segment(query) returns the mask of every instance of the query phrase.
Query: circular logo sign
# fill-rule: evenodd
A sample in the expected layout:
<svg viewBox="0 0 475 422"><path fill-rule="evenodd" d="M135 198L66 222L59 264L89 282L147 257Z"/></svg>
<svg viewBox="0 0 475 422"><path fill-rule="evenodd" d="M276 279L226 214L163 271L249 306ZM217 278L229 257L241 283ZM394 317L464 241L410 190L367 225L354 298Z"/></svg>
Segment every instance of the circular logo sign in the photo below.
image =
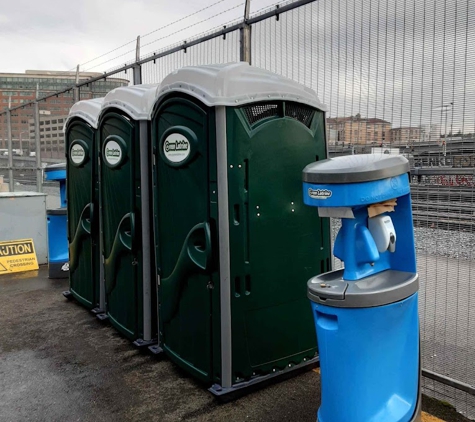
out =
<svg viewBox="0 0 475 422"><path fill-rule="evenodd" d="M107 163L112 166L118 164L122 159L123 154L121 146L115 141L114 140L110 140L105 144L104 153L104 157Z"/></svg>
<svg viewBox="0 0 475 422"><path fill-rule="evenodd" d="M185 136L179 133L172 133L164 140L163 145L163 152L165 156L170 162L175 163L180 163L187 159L191 152L190 142L188 140Z"/></svg>
<svg viewBox="0 0 475 422"><path fill-rule="evenodd" d="M70 159L74 164L79 165L83 163L85 161L86 157L86 152L84 148L81 144L76 143L72 145L70 152Z"/></svg>

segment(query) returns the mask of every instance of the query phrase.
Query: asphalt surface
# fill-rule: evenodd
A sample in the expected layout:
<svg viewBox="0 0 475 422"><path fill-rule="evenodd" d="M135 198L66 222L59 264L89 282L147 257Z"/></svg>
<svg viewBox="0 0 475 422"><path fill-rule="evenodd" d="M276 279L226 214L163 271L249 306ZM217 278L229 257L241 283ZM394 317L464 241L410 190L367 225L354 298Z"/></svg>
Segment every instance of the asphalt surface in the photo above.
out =
<svg viewBox="0 0 475 422"><path fill-rule="evenodd" d="M320 379L317 371L309 371L282 382L273 384L228 403L220 403L207 391L205 386L197 382L166 359L159 359L137 350L111 327L98 321L94 316L76 303L67 301L60 293L68 288L67 280L48 280L46 267L35 272L0 277L0 422L45 421L138 421L147 420L164 422L181 421L224 421L315 422L320 396ZM423 408L447 421L466 421L455 410L432 399L423 398Z"/></svg>
<svg viewBox="0 0 475 422"><path fill-rule="evenodd" d="M68 288L68 280L48 280L46 268L33 272L16 275L5 275L0 278L0 421L135 421L150 420L163 422L180 421L284 421L315 422L320 394L320 382L318 373L310 371L288 380L270 386L228 403L220 403L201 385L166 359L159 359L137 350L111 327L98 321L94 316L76 303L65 300L60 293Z"/></svg>

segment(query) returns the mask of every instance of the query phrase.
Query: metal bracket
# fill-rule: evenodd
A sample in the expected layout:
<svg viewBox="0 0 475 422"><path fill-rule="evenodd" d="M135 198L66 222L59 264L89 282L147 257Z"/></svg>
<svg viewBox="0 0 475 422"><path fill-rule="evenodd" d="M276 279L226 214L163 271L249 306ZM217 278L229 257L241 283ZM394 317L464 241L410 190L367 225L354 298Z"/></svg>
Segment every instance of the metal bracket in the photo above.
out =
<svg viewBox="0 0 475 422"><path fill-rule="evenodd" d="M279 378L279 380L285 379L285 377L293 376L296 372L308 370L316 366L319 362L319 356L313 358L305 361L293 366L264 375L256 376L247 381L240 382L232 385L231 387L225 388L218 384L214 384L208 391L218 398L223 398L229 395L239 395L246 394L250 388L258 386L275 379L275 378Z"/></svg>

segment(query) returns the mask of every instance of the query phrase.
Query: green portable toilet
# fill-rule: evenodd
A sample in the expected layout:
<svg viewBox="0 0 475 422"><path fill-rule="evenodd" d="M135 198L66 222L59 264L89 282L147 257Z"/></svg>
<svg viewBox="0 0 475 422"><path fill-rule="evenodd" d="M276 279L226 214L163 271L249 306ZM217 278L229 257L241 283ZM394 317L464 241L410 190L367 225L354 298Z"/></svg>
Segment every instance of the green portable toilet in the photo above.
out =
<svg viewBox="0 0 475 422"><path fill-rule="evenodd" d="M159 346L173 361L198 378L212 386L209 391L219 396L315 363L318 358L312 315L306 295L306 282L314 274L330 270L330 233L328 220L320 219L304 205L301 190L301 172L307 164L326 157L324 108L314 91L288 79L244 63L183 68L166 77L161 84L152 119L152 133L154 153L154 226L157 271L159 276Z"/></svg>
<svg viewBox="0 0 475 422"><path fill-rule="evenodd" d="M115 328L138 346L148 346L156 342L156 289L152 279L154 257L151 252L152 248L152 232L150 220L152 209L150 194L150 153L151 147L149 134L150 110L156 95L157 86L139 85L114 89L105 96L99 123L99 141L101 193L102 240L104 259L104 272L107 308L107 317Z"/></svg>
<svg viewBox="0 0 475 422"><path fill-rule="evenodd" d="M100 246L99 225L99 186L97 144L97 125L103 98L80 101L71 107L69 115L65 125L65 133L67 168L66 180L67 210L68 221L67 228L69 247L69 276L70 286L69 291L62 293L69 298L73 298L87 308L97 313L103 312L105 306L104 301L104 291L102 283L102 259Z"/></svg>

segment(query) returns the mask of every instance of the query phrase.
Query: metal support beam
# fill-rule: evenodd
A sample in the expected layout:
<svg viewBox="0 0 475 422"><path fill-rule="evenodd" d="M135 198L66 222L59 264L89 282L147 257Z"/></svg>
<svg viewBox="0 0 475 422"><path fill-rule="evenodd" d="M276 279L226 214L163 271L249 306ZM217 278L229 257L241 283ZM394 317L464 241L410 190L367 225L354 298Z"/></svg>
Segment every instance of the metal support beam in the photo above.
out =
<svg viewBox="0 0 475 422"><path fill-rule="evenodd" d="M133 67L133 83L134 85L138 85L142 83L141 66L139 63L140 61L140 36L137 37L136 48L136 56L135 63Z"/></svg>
<svg viewBox="0 0 475 422"><path fill-rule="evenodd" d="M75 82L75 86L73 89L73 102L75 103L79 101L80 99L79 79L79 73L80 65L78 64L76 69Z"/></svg>
<svg viewBox="0 0 475 422"><path fill-rule="evenodd" d="M427 378L429 378L436 381L454 388L472 395L475 396L475 386L470 385L456 380L452 378L434 372L426 369L422 369L422 375Z"/></svg>
<svg viewBox="0 0 475 422"><path fill-rule="evenodd" d="M9 187L9 191L14 193L14 188L13 165L13 143L11 127L11 112L10 108L11 104L11 97L9 97L9 107L7 111L7 139L8 145L7 143L8 153L8 167Z"/></svg>
<svg viewBox="0 0 475 422"><path fill-rule="evenodd" d="M42 192L42 179L41 154L40 129L40 120L39 105L38 101L35 101L34 106L34 116L35 138L35 147L36 169L36 178L37 192ZM37 84L36 93L36 97L38 100L39 92L39 88Z"/></svg>
<svg viewBox="0 0 475 422"><path fill-rule="evenodd" d="M230 250L229 229L228 172L227 143L226 130L226 109L224 106L216 107L216 127L217 161L218 184L217 188L219 201L218 206L219 253L220 282L221 336L221 388L228 388L232 387L232 361L231 300Z"/></svg>
<svg viewBox="0 0 475 422"><path fill-rule="evenodd" d="M243 26L240 30L240 60L251 64L251 26L248 22L250 13L250 0L246 0L245 5Z"/></svg>
<svg viewBox="0 0 475 422"><path fill-rule="evenodd" d="M143 306L143 340L149 342L152 338L151 326L152 322L152 279L151 264L152 260L151 237L153 237L152 227L150 219L150 186L149 179L151 171L150 168L150 156L151 146L149 140L148 121L139 121L140 133L140 169L141 191L141 224L142 250Z"/></svg>

